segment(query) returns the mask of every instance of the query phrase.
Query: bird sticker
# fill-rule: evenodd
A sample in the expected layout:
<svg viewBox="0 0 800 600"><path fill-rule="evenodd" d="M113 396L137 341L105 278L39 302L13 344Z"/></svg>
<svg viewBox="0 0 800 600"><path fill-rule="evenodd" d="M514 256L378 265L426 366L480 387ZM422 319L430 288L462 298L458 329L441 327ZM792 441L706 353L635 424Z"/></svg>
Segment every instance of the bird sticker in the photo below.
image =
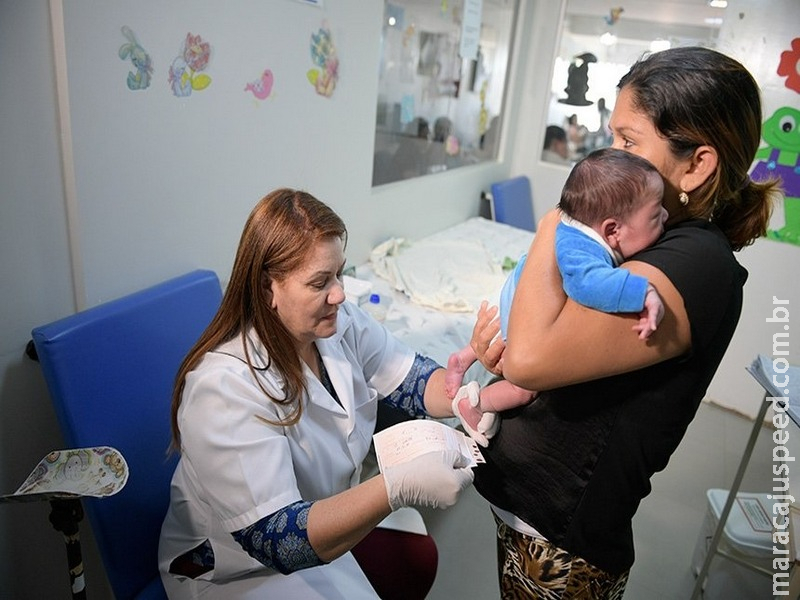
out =
<svg viewBox="0 0 800 600"><path fill-rule="evenodd" d="M260 78L245 85L244 92L251 92L254 97L259 100L263 100L269 97L271 93L274 81L274 75L270 69L265 69Z"/></svg>

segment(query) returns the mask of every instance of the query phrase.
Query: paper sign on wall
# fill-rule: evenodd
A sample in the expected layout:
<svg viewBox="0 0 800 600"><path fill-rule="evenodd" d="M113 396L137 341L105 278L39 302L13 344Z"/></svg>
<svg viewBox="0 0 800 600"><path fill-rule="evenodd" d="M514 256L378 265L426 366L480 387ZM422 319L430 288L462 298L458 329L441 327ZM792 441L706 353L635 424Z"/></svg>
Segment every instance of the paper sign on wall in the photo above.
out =
<svg viewBox="0 0 800 600"><path fill-rule="evenodd" d="M464 4L461 36L459 54L463 59L473 60L477 60L480 39L480 35L482 16L482 0L465 0Z"/></svg>

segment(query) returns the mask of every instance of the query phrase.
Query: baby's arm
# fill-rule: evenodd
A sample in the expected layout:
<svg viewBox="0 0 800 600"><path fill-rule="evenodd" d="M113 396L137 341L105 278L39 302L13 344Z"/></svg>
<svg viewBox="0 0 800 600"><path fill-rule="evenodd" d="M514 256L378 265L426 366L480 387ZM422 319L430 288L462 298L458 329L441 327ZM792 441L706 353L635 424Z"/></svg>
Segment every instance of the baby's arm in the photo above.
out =
<svg viewBox="0 0 800 600"><path fill-rule="evenodd" d="M654 332L664 316L664 305L659 295L656 290L652 285L648 284L644 302L644 306L640 314L639 322L633 326L633 330L638 332L640 339L645 340Z"/></svg>
<svg viewBox="0 0 800 600"><path fill-rule="evenodd" d="M631 273L612 264L606 252L599 244L580 233L576 233L572 239L566 236L557 238L556 248L558 265L563 281L563 289L571 299L587 307L609 313L637 313L641 311L648 284L646 278Z"/></svg>
<svg viewBox="0 0 800 600"><path fill-rule="evenodd" d="M610 261L606 252L598 243L581 233L563 224L558 225L556 232L556 258L563 282L564 290L571 299L587 307L610 313L639 313L639 320L633 328L642 340L646 340L656 328L664 316L664 307L660 297L653 286L645 278L613 265Z"/></svg>

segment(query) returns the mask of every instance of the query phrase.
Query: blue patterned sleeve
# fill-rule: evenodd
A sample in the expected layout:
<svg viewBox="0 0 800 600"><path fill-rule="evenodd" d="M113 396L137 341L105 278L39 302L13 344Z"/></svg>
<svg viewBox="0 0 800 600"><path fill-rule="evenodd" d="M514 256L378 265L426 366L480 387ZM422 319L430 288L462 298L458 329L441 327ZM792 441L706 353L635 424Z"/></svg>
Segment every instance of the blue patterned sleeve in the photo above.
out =
<svg viewBox="0 0 800 600"><path fill-rule="evenodd" d="M317 555L309 543L307 532L308 515L312 502L299 501L287 506L243 529L232 533L233 537L249 555L268 567L285 574L303 569L325 564Z"/></svg>
<svg viewBox="0 0 800 600"><path fill-rule="evenodd" d="M428 380L434 371L442 367L433 360L416 353L414 361L408 373L400 386L385 398L384 402L404 412L414 418L421 418L427 416L424 404L424 391Z"/></svg>

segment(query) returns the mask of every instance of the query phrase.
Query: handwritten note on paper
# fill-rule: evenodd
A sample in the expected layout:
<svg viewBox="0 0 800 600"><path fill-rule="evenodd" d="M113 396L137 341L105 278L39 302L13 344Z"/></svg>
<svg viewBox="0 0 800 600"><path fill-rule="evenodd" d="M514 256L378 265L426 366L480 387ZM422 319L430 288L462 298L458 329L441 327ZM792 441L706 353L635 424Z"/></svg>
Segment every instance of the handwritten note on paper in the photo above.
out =
<svg viewBox="0 0 800 600"><path fill-rule="evenodd" d="M440 422L431 420L413 420L400 423L376 433L373 438L378 464L382 472L384 467L406 462L432 450L451 449L459 451L468 461L468 466L473 467L480 463L485 462L475 441L460 431Z"/></svg>

